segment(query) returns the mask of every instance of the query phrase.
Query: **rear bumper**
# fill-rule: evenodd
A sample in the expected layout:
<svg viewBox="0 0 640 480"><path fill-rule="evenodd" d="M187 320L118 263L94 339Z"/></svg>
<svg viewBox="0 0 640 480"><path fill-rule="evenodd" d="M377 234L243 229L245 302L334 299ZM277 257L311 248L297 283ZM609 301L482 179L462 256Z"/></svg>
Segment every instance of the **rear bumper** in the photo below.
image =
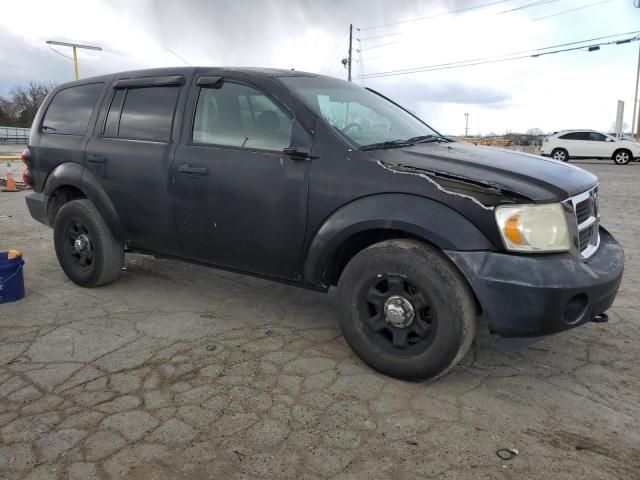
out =
<svg viewBox="0 0 640 480"><path fill-rule="evenodd" d="M519 255L490 252L446 252L466 277L482 308L482 316L493 333L503 337L534 337L556 333L584 324L605 311L613 304L623 275L624 259L623 249L605 229L600 228L601 243L598 251L584 263L569 253L542 255Z"/></svg>
<svg viewBox="0 0 640 480"><path fill-rule="evenodd" d="M32 217L36 220L50 227L49 219L47 213L47 209L48 201L49 197L41 193L31 191L26 197L26 203L29 211Z"/></svg>

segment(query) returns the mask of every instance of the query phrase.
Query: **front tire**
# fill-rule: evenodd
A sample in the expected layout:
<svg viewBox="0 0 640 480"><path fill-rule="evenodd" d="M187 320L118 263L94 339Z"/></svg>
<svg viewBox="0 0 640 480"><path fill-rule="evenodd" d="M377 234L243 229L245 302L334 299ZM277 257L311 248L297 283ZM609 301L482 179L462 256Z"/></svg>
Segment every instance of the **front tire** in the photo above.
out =
<svg viewBox="0 0 640 480"><path fill-rule="evenodd" d="M442 253L427 245L413 240L389 240L371 246L356 255L347 265L339 281L337 299L340 312L340 325L346 340L359 357L374 369L394 377L409 379L435 379L444 375L465 355L474 338L476 326L476 309L473 295L464 278Z"/></svg>
<svg viewBox="0 0 640 480"><path fill-rule="evenodd" d="M83 199L70 201L59 210L54 223L54 243L57 256L60 264L67 277L75 283L83 287L95 287L109 283L116 279L124 262L124 249L122 244L116 240L102 217L90 200Z"/></svg>
<svg viewBox="0 0 640 480"><path fill-rule="evenodd" d="M551 155L553 159L564 162L568 162L569 160L569 155L567 150L561 148L557 148L553 150Z"/></svg>
<svg viewBox="0 0 640 480"><path fill-rule="evenodd" d="M626 165L631 161L632 157L632 155L630 151L625 149L620 149L615 152L612 158L615 164L620 165Z"/></svg>

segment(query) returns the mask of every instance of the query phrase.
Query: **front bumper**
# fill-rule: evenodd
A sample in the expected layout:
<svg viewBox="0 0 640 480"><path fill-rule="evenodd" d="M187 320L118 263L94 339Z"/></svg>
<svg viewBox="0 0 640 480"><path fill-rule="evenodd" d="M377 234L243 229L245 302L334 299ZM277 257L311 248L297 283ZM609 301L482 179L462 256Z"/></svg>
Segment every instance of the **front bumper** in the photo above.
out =
<svg viewBox="0 0 640 480"><path fill-rule="evenodd" d="M487 321L491 332L503 337L534 337L555 333L584 324L605 311L613 304L623 275L624 259L623 249L609 233L601 226L599 250L585 262L568 253L537 255L520 255L491 252L470 252L448 251L446 253L466 277L482 308L481 318Z"/></svg>
<svg viewBox="0 0 640 480"><path fill-rule="evenodd" d="M41 193L31 191L25 198L28 209L31 215L34 219L47 226L51 226L49 220L47 212L47 208L48 202L49 197Z"/></svg>

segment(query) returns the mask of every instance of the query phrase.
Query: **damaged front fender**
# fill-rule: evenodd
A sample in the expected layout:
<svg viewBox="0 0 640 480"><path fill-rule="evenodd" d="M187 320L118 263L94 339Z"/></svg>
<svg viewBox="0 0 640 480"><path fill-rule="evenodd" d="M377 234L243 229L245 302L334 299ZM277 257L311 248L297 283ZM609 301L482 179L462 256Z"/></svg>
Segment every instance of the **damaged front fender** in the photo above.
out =
<svg viewBox="0 0 640 480"><path fill-rule="evenodd" d="M342 207L329 216L316 233L307 252L305 263L305 279L308 284L316 286L326 286L324 274L338 248L352 237L363 232L381 230L395 230L417 237L444 250L474 251L483 250L495 250L495 246L486 237L472 222L453 209L439 202L420 196L408 194L378 194L357 199Z"/></svg>
<svg viewBox="0 0 640 480"><path fill-rule="evenodd" d="M392 173L418 176L430 182L441 192L450 195L461 197L470 201L483 209L492 210L496 205L504 203L515 203L530 202L531 200L524 195L486 181L454 175L446 172L436 171L414 166L395 164L378 160L378 165Z"/></svg>

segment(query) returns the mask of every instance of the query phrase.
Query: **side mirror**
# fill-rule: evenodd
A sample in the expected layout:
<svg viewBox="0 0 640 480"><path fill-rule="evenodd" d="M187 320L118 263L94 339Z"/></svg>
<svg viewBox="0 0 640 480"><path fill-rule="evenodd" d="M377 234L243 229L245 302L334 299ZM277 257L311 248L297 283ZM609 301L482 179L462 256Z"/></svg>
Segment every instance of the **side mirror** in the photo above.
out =
<svg viewBox="0 0 640 480"><path fill-rule="evenodd" d="M283 149L284 154L295 160L310 159L314 158L311 153L312 149L313 141L311 136L299 122L294 119L292 125L291 141L290 146Z"/></svg>
<svg viewBox="0 0 640 480"><path fill-rule="evenodd" d="M300 160L316 158L311 155L311 149L308 147L287 147L283 149L283 153L291 158L295 160Z"/></svg>
<svg viewBox="0 0 640 480"><path fill-rule="evenodd" d="M613 142L614 140L608 137L607 136L605 141L608 142Z"/></svg>

